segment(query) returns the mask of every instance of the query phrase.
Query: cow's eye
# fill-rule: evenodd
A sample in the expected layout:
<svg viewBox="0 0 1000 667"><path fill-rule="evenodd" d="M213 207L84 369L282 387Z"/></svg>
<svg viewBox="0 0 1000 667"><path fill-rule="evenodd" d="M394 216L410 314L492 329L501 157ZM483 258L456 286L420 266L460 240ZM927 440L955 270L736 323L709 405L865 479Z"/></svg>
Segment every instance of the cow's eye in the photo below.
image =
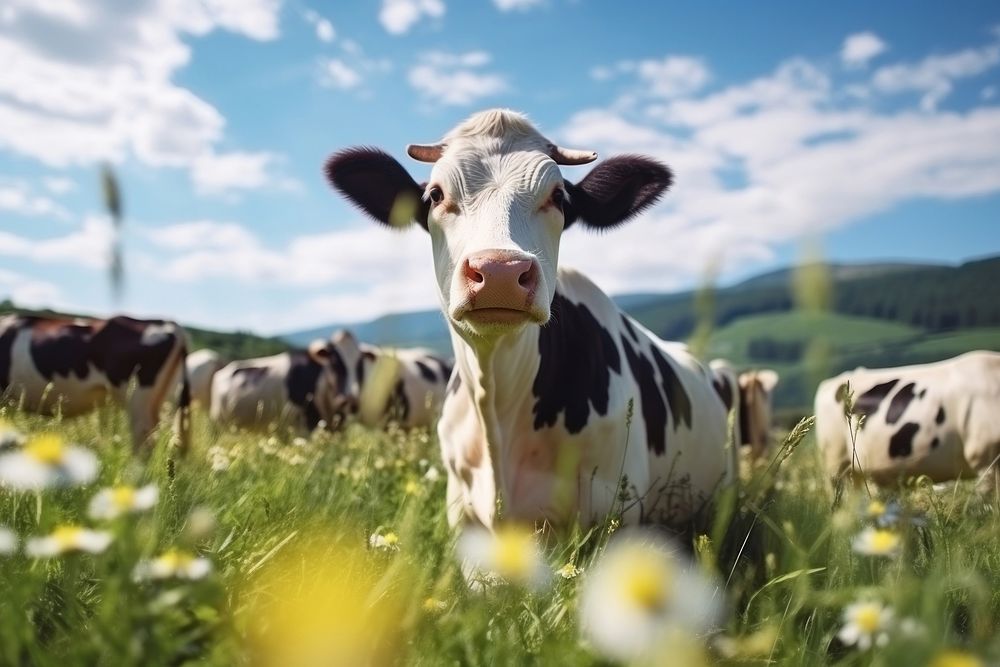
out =
<svg viewBox="0 0 1000 667"><path fill-rule="evenodd" d="M553 206L562 211L565 200L565 193L562 189L557 187L558 188L554 189L551 195L551 202Z"/></svg>
<svg viewBox="0 0 1000 667"><path fill-rule="evenodd" d="M432 203L437 204L444 200L444 194L441 188L437 186L434 186L429 189L428 195Z"/></svg>

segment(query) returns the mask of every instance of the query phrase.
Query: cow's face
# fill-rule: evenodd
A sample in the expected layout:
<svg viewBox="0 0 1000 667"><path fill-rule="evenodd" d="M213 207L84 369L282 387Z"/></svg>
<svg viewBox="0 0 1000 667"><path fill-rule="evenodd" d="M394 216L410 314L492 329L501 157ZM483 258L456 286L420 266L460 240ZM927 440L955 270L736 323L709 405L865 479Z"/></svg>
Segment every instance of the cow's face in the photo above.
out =
<svg viewBox="0 0 1000 667"><path fill-rule="evenodd" d="M360 392L360 379L358 373L361 350L355 337L348 330L338 330L327 340L319 339L312 342L308 350L309 355L321 368L321 381L317 391L317 402L321 407L324 418L330 423L341 420L345 415L357 412Z"/></svg>
<svg viewBox="0 0 1000 667"><path fill-rule="evenodd" d="M562 149L549 142L520 115L498 109L476 114L447 135L441 144L409 146L408 153L416 159L434 164L428 181L418 186L400 165L387 154L371 149L350 149L334 155L327 163L327 174L333 185L373 218L395 227L415 220L431 234L436 275L442 307L452 326L466 339L492 339L530 323L546 323L554 296L561 231L578 219L588 227L607 228L619 224L654 202L671 183L670 170L651 159L632 156L615 158L600 164L576 186L563 178L559 165L581 164L596 159L596 153Z"/></svg>

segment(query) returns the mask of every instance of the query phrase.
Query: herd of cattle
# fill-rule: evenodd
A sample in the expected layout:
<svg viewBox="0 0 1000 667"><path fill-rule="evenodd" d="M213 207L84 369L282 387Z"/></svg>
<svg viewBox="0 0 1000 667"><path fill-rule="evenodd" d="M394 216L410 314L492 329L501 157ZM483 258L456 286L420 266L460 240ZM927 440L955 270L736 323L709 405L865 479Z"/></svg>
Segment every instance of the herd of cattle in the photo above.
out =
<svg viewBox="0 0 1000 667"><path fill-rule="evenodd" d="M174 323L117 317L106 320L61 320L22 315L0 317L0 389L26 409L77 415L109 397L127 407L136 444L146 442L168 393L179 384L178 414L183 444L190 398L207 407L212 420L254 428L284 420L305 429L335 428L352 414L372 426L392 417L407 427L436 425L447 476L448 521L493 526L498 505L514 519L595 522L618 506L625 478L631 500L622 508L625 521L683 522L700 514L720 488L736 482L737 460L731 441L747 445L754 456L764 455L771 421L771 394L779 378L772 370L737 373L724 360L703 365L681 344L665 342L623 312L584 275L557 265L560 236L570 225L605 231L627 221L657 201L673 181L669 169L653 159L634 155L613 157L596 166L576 184L564 178L559 168L595 161L597 153L559 147L545 138L519 113L492 109L469 118L436 143L409 145L409 156L433 165L428 181L418 184L391 155L366 146L339 151L325 164L331 185L370 217L390 228L415 222L430 235L439 295L452 340L453 363L422 350L389 350L362 343L345 330L301 350L228 364L207 350L187 355L184 333ZM886 484L914 474L940 481L975 475L995 485L1000 451L1000 353L977 352L934 364L876 371L860 369L823 382L816 393L817 441L831 475L861 471ZM860 425L845 418L853 397L853 413L865 416Z"/></svg>

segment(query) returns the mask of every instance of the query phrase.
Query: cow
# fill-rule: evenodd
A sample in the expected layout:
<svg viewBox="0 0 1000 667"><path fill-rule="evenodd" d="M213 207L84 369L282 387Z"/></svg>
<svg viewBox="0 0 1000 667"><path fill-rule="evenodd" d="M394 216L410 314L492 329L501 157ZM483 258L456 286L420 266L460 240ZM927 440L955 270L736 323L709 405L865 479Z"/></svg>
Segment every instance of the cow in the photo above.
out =
<svg viewBox="0 0 1000 667"><path fill-rule="evenodd" d="M773 412L773 391L779 380L778 373L769 369L756 369L740 373L738 377L739 393L739 408L738 412L739 424L740 444L748 448L752 460L762 459L770 443L770 434Z"/></svg>
<svg viewBox="0 0 1000 667"><path fill-rule="evenodd" d="M723 359L715 359L709 363L713 386L727 408L733 412L734 427L732 437L733 441L749 454L752 461L762 457L769 443L772 417L772 404L773 390L778 381L778 373L769 369L757 369L737 374L730 362Z"/></svg>
<svg viewBox="0 0 1000 667"><path fill-rule="evenodd" d="M591 163L597 153L560 148L548 140L520 113L499 109L476 113L434 144L408 146L409 157L433 164L428 182L420 185L386 152L365 146L335 152L324 165L330 184L366 214L389 228L415 222L429 233L440 300L450 333L456 363L437 430L447 474L447 511L449 522L493 527L499 504L507 520L594 524L614 511L626 522L655 521L684 528L707 514L715 492L735 479L735 450L726 447L726 408L712 386L708 371L680 344L663 342L619 309L610 298L582 274L557 264L561 232L575 223L597 230L611 229L655 203L673 180L669 168L650 158L623 155L602 162L576 184L563 179L559 166Z"/></svg>
<svg viewBox="0 0 1000 667"><path fill-rule="evenodd" d="M186 452L189 442L189 419L190 389L185 369L187 335L177 323L164 320L142 320L120 315L105 319L10 314L0 318L0 394L30 411L48 415L75 416L92 410L107 400L124 407L129 416L133 446L136 452L147 453L151 434L159 422L160 410L172 387L180 386L176 416L176 434L181 452Z"/></svg>
<svg viewBox="0 0 1000 667"><path fill-rule="evenodd" d="M978 476L984 489L994 489L998 481L998 458L1000 454L1000 352L974 351L941 362L895 368L853 370L821 382L815 396L816 434L827 472L834 477L849 473L866 475L879 484L891 484L906 478L924 475L936 482ZM859 429L855 418L848 422L845 405L849 392L853 399L853 416L864 417Z"/></svg>
<svg viewBox="0 0 1000 667"><path fill-rule="evenodd" d="M313 341L308 349L296 349L270 356L231 362L215 373L212 379L210 395L210 418L217 423L228 423L255 430L265 430L275 424L287 425L294 429L312 431L323 424L334 428L343 414L352 408L346 404L344 389L348 381L348 370L335 341Z"/></svg>
<svg viewBox="0 0 1000 667"><path fill-rule="evenodd" d="M211 382L216 372L226 365L226 362L219 353L206 348L194 351L187 356L186 367L191 389L191 403L207 410L211 403Z"/></svg>
<svg viewBox="0 0 1000 667"><path fill-rule="evenodd" d="M344 395L341 403L350 413L358 415L360 422L369 427L378 427L390 420L407 429L434 426L438 417L453 366L427 349L381 347L361 342L349 330L341 329L333 333L329 341L317 340L309 346L313 354L335 354L345 370L341 391Z"/></svg>

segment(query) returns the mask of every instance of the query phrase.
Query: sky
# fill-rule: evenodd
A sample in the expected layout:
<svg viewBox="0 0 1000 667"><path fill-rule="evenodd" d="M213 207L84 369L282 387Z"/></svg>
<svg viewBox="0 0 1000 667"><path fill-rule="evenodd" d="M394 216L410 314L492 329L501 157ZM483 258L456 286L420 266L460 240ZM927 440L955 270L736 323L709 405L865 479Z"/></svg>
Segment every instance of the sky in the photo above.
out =
<svg viewBox="0 0 1000 667"><path fill-rule="evenodd" d="M435 141L472 112L501 105L525 112L548 137L565 146L611 154L648 153L672 166L677 182L659 206L621 228L599 236L574 226L563 237L560 261L582 269L609 293L673 291L695 287L710 277L723 285L794 262L811 247L833 261L903 260L955 263L1000 252L1000 4L992 1L843 3L615 2L604 0L386 0L311 2L286 0L0 0L0 300L101 315L121 311L221 329L279 333L328 324L362 321L384 313L437 306L428 235L418 228L393 233L370 222L330 190L322 175L323 160L336 149L361 144L384 147L421 181L430 169L405 157L406 143ZM113 301L106 270L113 230L100 198L100 165L113 165L123 191L126 286L122 301ZM563 176L578 181L590 167L565 167Z"/></svg>

